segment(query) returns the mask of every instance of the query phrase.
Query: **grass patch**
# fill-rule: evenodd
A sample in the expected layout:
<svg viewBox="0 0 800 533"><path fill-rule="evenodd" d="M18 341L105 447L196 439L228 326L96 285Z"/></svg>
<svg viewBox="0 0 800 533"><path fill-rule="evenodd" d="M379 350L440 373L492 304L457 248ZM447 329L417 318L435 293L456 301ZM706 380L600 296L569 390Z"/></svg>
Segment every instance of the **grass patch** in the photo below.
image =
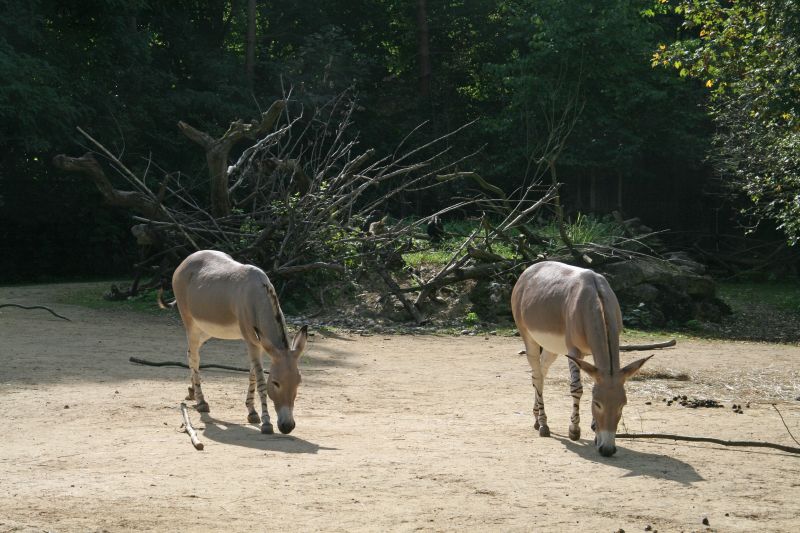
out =
<svg viewBox="0 0 800 533"><path fill-rule="evenodd" d="M750 306L755 301L761 304L765 304L793 314L800 317L800 283L787 281L781 282L723 282L718 284L718 293L721 299L736 309Z"/></svg>
<svg viewBox="0 0 800 533"><path fill-rule="evenodd" d="M57 303L75 305L92 309L106 311L111 310L143 313L155 315L164 312L158 306L156 301L157 289L145 291L135 297L120 301L112 301L104 299L104 295L108 290L109 285L104 283L93 283L78 287L66 289L57 297Z"/></svg>
<svg viewBox="0 0 800 533"><path fill-rule="evenodd" d="M444 223L445 232L452 236L435 245L423 240L417 240L414 244L420 249L403 255L405 262L416 269L423 265L445 265L468 237L478 226L480 222L476 220L462 220ZM590 243L610 244L624 235L623 228L611 219L599 219L588 215L578 214L575 220L567 223L566 232L574 244L578 245ZM549 253L563 246L556 221L547 224L529 228L549 242L545 245L538 247L537 251ZM491 252L507 259L519 258L514 249L506 242L497 241L492 244ZM473 245L481 246L483 234L483 229L476 237ZM513 231L509 233L512 239L516 238L517 232Z"/></svg>
<svg viewBox="0 0 800 533"><path fill-rule="evenodd" d="M453 251L449 251L430 249L432 250L422 250L405 254L403 256L404 261L409 265L413 267L418 268L423 265L444 265L449 261L452 256Z"/></svg>
<svg viewBox="0 0 800 533"><path fill-rule="evenodd" d="M576 245L587 244L592 243L610 245L616 240L624 235L624 229L617 223L609 218L603 218L599 219L592 216L578 213L574 221L568 221L566 225L566 232L571 241ZM560 233L556 222L552 221L549 225L537 229L542 236L550 238L551 242L560 244Z"/></svg>

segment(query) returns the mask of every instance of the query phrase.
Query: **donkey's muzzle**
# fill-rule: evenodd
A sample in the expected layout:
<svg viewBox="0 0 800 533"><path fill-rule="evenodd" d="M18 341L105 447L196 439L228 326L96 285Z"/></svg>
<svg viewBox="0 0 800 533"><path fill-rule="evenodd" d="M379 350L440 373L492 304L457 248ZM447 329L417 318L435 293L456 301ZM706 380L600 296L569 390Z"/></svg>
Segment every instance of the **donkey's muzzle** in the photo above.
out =
<svg viewBox="0 0 800 533"><path fill-rule="evenodd" d="M598 450L601 455L605 457L609 457L613 456L616 452L616 446L612 445L605 445L599 447Z"/></svg>
<svg viewBox="0 0 800 533"><path fill-rule="evenodd" d="M595 445L600 454L605 457L610 457L616 453L615 438L614 433L605 431L596 432L595 439Z"/></svg>
<svg viewBox="0 0 800 533"><path fill-rule="evenodd" d="M294 420L289 422L280 422L278 423L278 427L281 433L284 434L288 434L295 428L295 424Z"/></svg>

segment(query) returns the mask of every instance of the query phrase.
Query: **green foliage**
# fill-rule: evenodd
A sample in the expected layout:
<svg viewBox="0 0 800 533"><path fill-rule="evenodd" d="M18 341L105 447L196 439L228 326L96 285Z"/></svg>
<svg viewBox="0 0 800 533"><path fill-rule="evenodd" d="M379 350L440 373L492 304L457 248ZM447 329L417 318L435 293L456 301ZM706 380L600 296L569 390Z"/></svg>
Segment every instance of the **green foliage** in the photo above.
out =
<svg viewBox="0 0 800 533"><path fill-rule="evenodd" d="M725 282L719 284L718 291L721 298L728 302L735 308L742 308L751 305L753 301L758 301L792 314L800 319L800 282L794 281L775 282Z"/></svg>
<svg viewBox="0 0 800 533"><path fill-rule="evenodd" d="M548 114L555 110L557 114L567 106L583 105L583 109L559 163L563 177L612 172L634 179L654 172L641 163L649 157L658 156L696 160L702 156L703 114L694 106L701 101L697 88L678 83L662 73L649 70L647 63L653 44L666 33L660 25L641 16L641 10L649 3L617 0L611 2L540 0L517 0L502 3L501 15L509 21L508 34L512 49L502 62L496 61L487 68L499 82L494 96L504 109L488 120L489 131L496 137L491 146L504 145L494 162L505 171L519 177L528 175L548 134Z"/></svg>
<svg viewBox="0 0 800 533"><path fill-rule="evenodd" d="M180 184L202 202L207 201L205 155L176 129L179 119L213 135L221 135L233 119L248 120L287 91L309 111L350 86L358 95L360 105L354 115L363 142L381 157L391 154L412 128L427 122L414 141L419 144L474 119L479 122L447 154L454 159L486 146L468 165L509 195L527 178L547 129L543 105L565 106L564 95L577 94L584 108L558 167L564 181L599 175L668 184L698 176L707 138L701 83L684 83L666 71L650 68L651 52L660 42L670 43L676 22L668 17L641 17L652 1L466 0L426 1L432 76L429 94L419 90L417 3L397 0L308 0L301 2L258 0L255 79L245 79L246 2L175 0L164 2L109 0L34 0L27 2L0 1L0 180L0 245L13 253L0 255L0 277L12 279L125 271L135 261L136 247L129 231L129 213L103 206L99 195L83 177L55 172L48 162L57 153L81 154L87 147L74 126L81 126L106 145L157 190L166 173L181 169ZM475 183L463 180L451 183L445 191L399 197L393 217L429 214L451 195L469 194ZM753 121L753 135L765 139L758 147L742 143L742 151L764 160L774 142L772 169L791 157L797 141ZM748 194L781 213L788 205L787 180L773 172L759 174ZM445 261L450 243L426 253ZM260 221L248 220L243 223L251 235L260 229ZM789 230L799 223L787 214L781 221ZM694 76L693 64L682 58L687 76ZM501 246L492 251L504 256L513 253ZM325 244L309 243L309 253ZM772 113L774 121L789 120Z"/></svg>
<svg viewBox="0 0 800 533"><path fill-rule="evenodd" d="M162 315L166 312L159 308L157 302L157 290L142 291L139 295L120 301L106 300L102 293L108 289L108 283L86 283L72 286L59 295L57 302L62 304L75 305L97 310L108 311L116 310L143 313L155 315ZM122 285L130 285L129 281Z"/></svg>
<svg viewBox="0 0 800 533"><path fill-rule="evenodd" d="M566 225L566 232L571 241L576 245L587 244L591 243L605 245L611 245L617 239L623 236L624 232L623 228L609 217L599 219L591 215L585 215L579 212L575 218L574 222L568 222ZM559 230L556 221L551 221L549 225L541 229L540 233L544 236L550 237L552 242L557 242L560 238Z"/></svg>
<svg viewBox="0 0 800 533"><path fill-rule="evenodd" d="M465 315L464 319L464 323L469 326L473 326L478 324L480 323L480 319L477 313L473 312L470 312Z"/></svg>
<svg viewBox="0 0 800 533"><path fill-rule="evenodd" d="M479 226L479 222L475 220L450 221L443 226L448 237L435 245L423 240L415 240L416 250L403 255L404 262L415 268L425 265L445 265L459 249L467 237ZM599 219L593 216L578 213L573 221L566 221L566 233L575 245L589 244L612 245L624 234L624 230L610 217ZM537 252L551 255L563 249L557 222L553 220L544 225L530 228L538 235L548 240L547 245L534 247ZM517 252L509 243L494 241L491 247L491 252L507 259L521 259ZM479 233L474 243L479 245L482 241ZM512 231L512 239L519 234Z"/></svg>
<svg viewBox="0 0 800 533"><path fill-rule="evenodd" d="M658 12L683 17L681 39L670 46L662 43L653 55L652 64L677 70L680 75L701 79L711 93L713 101L711 111L718 128L714 143L713 159L718 173L733 189L747 195L753 204L746 211L756 219L769 218L775 221L793 245L800 240L800 112L800 3L795 0L760 0L749 2L729 2L717 0L680 0L673 2L658 1Z"/></svg>

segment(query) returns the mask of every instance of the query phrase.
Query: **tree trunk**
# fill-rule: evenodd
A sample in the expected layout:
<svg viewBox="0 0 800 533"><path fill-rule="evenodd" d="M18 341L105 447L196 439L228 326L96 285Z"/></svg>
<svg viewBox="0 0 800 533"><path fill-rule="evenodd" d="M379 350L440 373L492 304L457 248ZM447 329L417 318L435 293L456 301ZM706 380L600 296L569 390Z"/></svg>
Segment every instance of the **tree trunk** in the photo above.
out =
<svg viewBox="0 0 800 533"><path fill-rule="evenodd" d="M210 190L211 210L215 217L221 217L228 216L231 211L230 199L228 192L228 181L227 177L228 157L232 145L225 143L217 143L206 152L207 164L210 172L211 184Z"/></svg>
<svg viewBox="0 0 800 533"><path fill-rule="evenodd" d="M417 0L417 32L418 54L419 80L419 96L425 98L430 95L431 77L430 46L429 48L430 37L429 32L426 0Z"/></svg>
<svg viewBox="0 0 800 533"><path fill-rule="evenodd" d="M262 114L261 120L248 123L239 120L230 124L228 131L221 137L216 139L184 122L179 122L178 126L185 135L204 149L210 176L210 199L212 215L216 217L224 217L229 215L231 211L231 205L228 189L228 156L233 146L241 140L247 138L254 139L271 129L280 116L285 106L285 100L276 100L267 111Z"/></svg>
<svg viewBox="0 0 800 533"><path fill-rule="evenodd" d="M247 9L247 22L246 45L245 71L249 89L252 90L254 86L254 74L256 54L256 0L248 0Z"/></svg>

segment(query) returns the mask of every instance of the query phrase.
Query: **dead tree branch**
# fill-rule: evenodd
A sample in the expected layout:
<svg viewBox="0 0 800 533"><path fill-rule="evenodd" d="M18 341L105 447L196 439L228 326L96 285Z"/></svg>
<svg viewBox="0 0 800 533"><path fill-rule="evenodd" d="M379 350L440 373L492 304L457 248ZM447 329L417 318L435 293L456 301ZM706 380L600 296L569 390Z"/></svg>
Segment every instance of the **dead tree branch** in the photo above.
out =
<svg viewBox="0 0 800 533"><path fill-rule="evenodd" d="M476 173L461 168L472 154L452 159L453 137L468 125L412 146L413 136L421 133L421 126L410 133L391 155L378 156L373 149L359 149L358 136L350 131L355 101L346 92L307 115L287 98L275 101L257 122L234 121L223 135L217 138L184 122L178 123L182 133L205 151L211 190L210 199L196 197L196 190L208 190L203 182L172 172L153 189L101 144L82 132L131 185L132 192L113 189L90 153L86 170L111 201L134 197L127 204L144 229L158 235L159 248L153 257L165 263L181 252L207 248L222 250L239 260L259 265L284 284L300 277L300 285L318 285L336 279L357 283L360 273L375 273L415 321L422 324L431 311L424 308L440 288L468 280L497 280L505 282L522 267L545 258L540 247L545 240L529 227L535 224L538 213L557 198L557 184L543 186L541 180L563 149L565 137L570 131L572 114L553 114L551 130L545 138L534 180L526 178L521 188L508 194ZM421 228L451 210L483 214L478 228L455 248L446 264L432 273L413 272L409 285L397 273L406 267L403 255L428 249L435 243ZM433 214L416 221L391 221L392 204L405 195L445 186L459 179L471 196L456 198ZM232 165L229 159L233 146L247 138L254 141ZM60 168L69 169L70 158L59 155Z"/></svg>
<svg viewBox="0 0 800 533"><path fill-rule="evenodd" d="M259 121L248 123L238 120L231 123L227 131L220 138L214 138L206 132L201 131L182 121L177 124L182 132L205 151L210 180L210 197L212 214L216 217L222 217L230 215L230 201L228 191L228 161L230 152L234 145L246 138L254 139L265 132L271 129L280 116L286 104L285 100L276 100L262 116Z"/></svg>
<svg viewBox="0 0 800 533"><path fill-rule="evenodd" d="M183 420L184 432L188 434L193 445L197 450L203 450L205 445L200 441L194 428L191 423L189 416L187 407L185 403L181 401L180 407Z"/></svg>
<svg viewBox="0 0 800 533"><path fill-rule="evenodd" d="M17 304L1 304L0 308L9 307L13 307L28 310L42 309L47 311L56 317L67 321L71 321L70 319L59 314L55 312L51 309L45 306L25 306Z"/></svg>
<svg viewBox="0 0 800 533"><path fill-rule="evenodd" d="M663 342L649 344L627 345L620 345L619 348L620 351L642 351L654 349L658 349L675 346L677 341L675 339L671 339L671 340Z"/></svg>
<svg viewBox="0 0 800 533"><path fill-rule="evenodd" d="M175 367L190 368L186 363L175 361L168 361L156 362L134 357L129 357L130 362L146 366L161 367ZM246 368L220 364L208 363L204 363L199 366L200 369L218 369L248 373L251 371ZM264 374L269 374L269 370L264 370Z"/></svg>
<svg viewBox="0 0 800 533"><path fill-rule="evenodd" d="M394 281L389 273L384 269L378 269L379 274L386 284L389 289L401 303L413 318L417 324L422 324L426 321L415 305L406 298L398 284Z"/></svg>
<svg viewBox="0 0 800 533"><path fill-rule="evenodd" d="M770 448L796 454L800 454L800 447L793 447L769 442L751 441L740 441L726 440L708 437L702 437L655 433L638 433L634 434L626 433L618 433L615 438L628 439L663 439L680 441L699 442L705 442L733 447L753 447Z"/></svg>
<svg viewBox="0 0 800 533"><path fill-rule="evenodd" d="M65 171L80 173L90 178L108 205L125 208L140 213L149 219L161 221L167 218L166 214L158 202L146 194L138 191L129 191L116 189L111 183L99 163L90 151L78 158L61 154L54 157L53 162L54 166Z"/></svg>
<svg viewBox="0 0 800 533"><path fill-rule="evenodd" d="M620 351L643 351L655 349L658 349L675 346L677 341L673 339L668 341L657 343L648 344L632 345L620 345L619 348ZM527 353L524 349L518 352L521 355Z"/></svg>

